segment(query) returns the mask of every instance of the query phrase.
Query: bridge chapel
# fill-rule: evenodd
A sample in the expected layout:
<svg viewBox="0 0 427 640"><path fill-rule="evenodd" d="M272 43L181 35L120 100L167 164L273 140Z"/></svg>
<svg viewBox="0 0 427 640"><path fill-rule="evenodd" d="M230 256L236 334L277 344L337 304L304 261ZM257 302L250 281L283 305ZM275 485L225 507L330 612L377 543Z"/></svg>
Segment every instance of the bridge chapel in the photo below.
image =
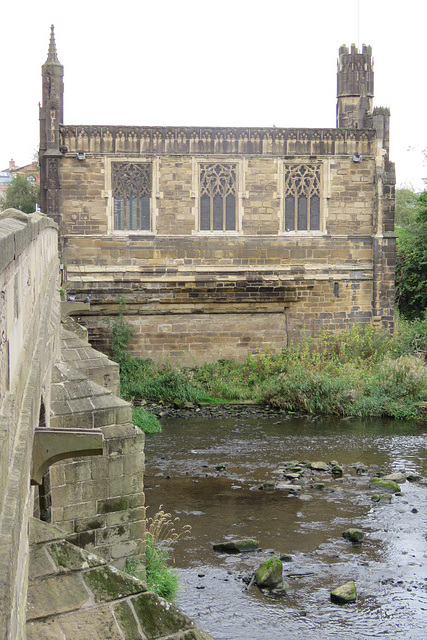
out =
<svg viewBox="0 0 427 640"><path fill-rule="evenodd" d="M109 335L103 318L116 315L120 296L124 296L128 318L136 330L132 349L143 357L168 357L186 364L221 358L240 358L248 351L267 345L275 351L298 339L302 331L314 335L323 329L337 330L355 323L393 329L395 246L394 223L394 164L389 161L389 109L381 107L373 108L374 77L371 47L340 46L338 62L336 128L319 129L196 127L73 125L63 122L63 67L59 61L52 27L47 60L42 68L43 89L40 122L41 209L58 222L67 293L82 301L91 293L90 311L80 317L94 346L106 350Z"/></svg>

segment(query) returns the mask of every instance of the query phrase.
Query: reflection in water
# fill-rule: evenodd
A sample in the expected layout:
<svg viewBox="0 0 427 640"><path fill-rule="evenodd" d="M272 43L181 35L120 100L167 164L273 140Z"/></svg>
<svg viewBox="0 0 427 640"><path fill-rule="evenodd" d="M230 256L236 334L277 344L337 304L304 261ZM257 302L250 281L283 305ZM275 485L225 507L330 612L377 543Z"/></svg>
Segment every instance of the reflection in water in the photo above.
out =
<svg viewBox="0 0 427 640"><path fill-rule="evenodd" d="M218 640L281 640L286 637L301 639L311 632L317 640L403 637L407 640L424 640L427 604L427 573L424 568L427 555L427 513L425 508L426 488L423 482L402 484L402 496L393 498L392 504L372 504L368 478L383 466L388 472L401 469L426 475L424 452L427 444L427 436L423 428L410 424L382 421L310 420L260 414L248 417L164 420L162 434L146 437L146 500L153 514L159 505L193 527L190 536L180 540L174 553L182 584L178 605ZM281 478L280 467L289 460L337 460L344 468L344 478L333 479L329 473L318 473L311 479L324 483L325 489L319 490L304 486L300 497L289 496L287 492L258 490L256 485ZM252 587L248 591L242 577L249 575L273 549L277 553L291 554L294 561L284 564L284 576L294 590L287 597L276 597ZM250 536L258 538L264 552L233 556L213 552L211 544L226 537ZM329 602L330 589L351 579L355 580L358 592L358 603L341 607ZM355 525L365 530L365 540L361 546L353 546L341 537L342 530ZM369 475L358 475L353 467L359 461L369 466ZM215 469L223 463L225 471Z"/></svg>

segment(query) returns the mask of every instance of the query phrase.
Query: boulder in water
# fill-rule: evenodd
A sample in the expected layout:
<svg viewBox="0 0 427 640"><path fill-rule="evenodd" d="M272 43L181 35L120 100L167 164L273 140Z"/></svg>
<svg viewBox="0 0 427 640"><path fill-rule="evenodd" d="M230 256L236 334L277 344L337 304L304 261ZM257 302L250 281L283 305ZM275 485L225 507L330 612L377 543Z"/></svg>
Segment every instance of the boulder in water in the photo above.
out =
<svg viewBox="0 0 427 640"><path fill-rule="evenodd" d="M219 543L213 544L213 550L217 551L221 551L232 554L253 551L259 549L259 544L258 540L250 538L245 538L243 539L236 539Z"/></svg>
<svg viewBox="0 0 427 640"><path fill-rule="evenodd" d="M342 536L353 543L360 543L363 541L364 537L364 533L361 529L353 528L349 528L342 533Z"/></svg>
<svg viewBox="0 0 427 640"><path fill-rule="evenodd" d="M375 488L382 489L389 492L395 493L400 491L400 487L395 481L391 480L385 480L384 478L372 477L369 482L370 486Z"/></svg>
<svg viewBox="0 0 427 640"><path fill-rule="evenodd" d="M331 601L337 604L343 604L355 602L357 598L356 586L354 581L350 581L340 586L331 592L330 597L331 597Z"/></svg>
<svg viewBox="0 0 427 640"><path fill-rule="evenodd" d="M262 564L260 566L255 573L255 581L259 588L270 587L277 587L282 581L283 566L281 560L276 556L271 558Z"/></svg>
<svg viewBox="0 0 427 640"><path fill-rule="evenodd" d="M312 470L321 471L329 471L329 466L326 462L320 461L310 462L310 467Z"/></svg>

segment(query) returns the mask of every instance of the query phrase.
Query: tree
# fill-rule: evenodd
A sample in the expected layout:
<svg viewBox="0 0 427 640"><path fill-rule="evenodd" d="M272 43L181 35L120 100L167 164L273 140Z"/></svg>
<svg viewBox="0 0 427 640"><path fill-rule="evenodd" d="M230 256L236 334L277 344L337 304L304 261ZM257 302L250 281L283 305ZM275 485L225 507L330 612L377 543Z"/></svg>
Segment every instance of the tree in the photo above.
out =
<svg viewBox="0 0 427 640"><path fill-rule="evenodd" d="M427 310L427 191L417 197L413 213L407 224L397 230L396 291L396 300L400 313L408 319L423 318Z"/></svg>
<svg viewBox="0 0 427 640"><path fill-rule="evenodd" d="M415 206L418 200L418 196L411 188L405 187L406 188L396 189L395 220L396 227L401 227L406 225L411 221Z"/></svg>
<svg viewBox="0 0 427 640"><path fill-rule="evenodd" d="M39 187L33 184L23 175L18 174L13 177L5 192L5 197L2 203L3 210L10 208L14 208L26 213L33 213L36 209L36 205L39 200Z"/></svg>

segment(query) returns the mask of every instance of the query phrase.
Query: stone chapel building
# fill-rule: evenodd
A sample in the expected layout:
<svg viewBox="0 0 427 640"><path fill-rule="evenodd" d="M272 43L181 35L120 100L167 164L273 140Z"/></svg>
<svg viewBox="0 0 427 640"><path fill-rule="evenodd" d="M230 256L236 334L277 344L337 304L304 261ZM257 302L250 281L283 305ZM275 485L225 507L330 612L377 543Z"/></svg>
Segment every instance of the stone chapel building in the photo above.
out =
<svg viewBox="0 0 427 640"><path fill-rule="evenodd" d="M120 296L124 297L128 319L135 327L134 351L143 357L167 357L185 364L220 358L239 358L249 351L266 345L277 351L306 332L313 335L324 329L336 330L358 322L393 330L395 246L394 223L394 164L389 161L389 109L373 108L374 78L371 47L339 47L336 128L320 129L110 126L71 125L63 123L63 67L59 61L52 27L48 56L42 68L43 88L40 124L41 209L58 222L67 291L81 301L91 294L90 310L79 319L88 329L93 346L105 349L108 332L103 318L116 314Z"/></svg>

